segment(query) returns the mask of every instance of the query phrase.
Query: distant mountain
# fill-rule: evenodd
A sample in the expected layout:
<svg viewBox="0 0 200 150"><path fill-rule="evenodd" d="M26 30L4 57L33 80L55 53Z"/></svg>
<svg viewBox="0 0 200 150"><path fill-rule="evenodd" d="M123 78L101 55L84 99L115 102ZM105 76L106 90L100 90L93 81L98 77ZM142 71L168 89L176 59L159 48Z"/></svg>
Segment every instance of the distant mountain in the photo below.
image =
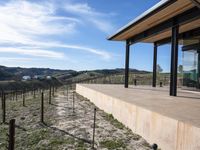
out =
<svg viewBox="0 0 200 150"><path fill-rule="evenodd" d="M8 80L16 78L15 77L15 75L13 75L13 74L6 71L2 69L0 69L0 80Z"/></svg>
<svg viewBox="0 0 200 150"><path fill-rule="evenodd" d="M34 77L32 76L37 75L48 76L46 75L52 76L56 76L58 74L76 74L76 71L72 70L61 70L57 69L43 68L28 68L14 67L10 67L0 66L0 80L21 80L22 76L29 76Z"/></svg>
<svg viewBox="0 0 200 150"><path fill-rule="evenodd" d="M74 76L70 77L69 76L65 78L59 79L66 83L74 83L90 79L94 79L96 78L115 75L120 75L118 76L124 75L124 71L126 70L119 68L115 69L101 69L103 70L99 69L99 70L82 71L76 72L78 73ZM146 71L142 71L135 69L130 69L130 73L141 74L148 73L150 73Z"/></svg>
<svg viewBox="0 0 200 150"><path fill-rule="evenodd" d="M122 68L118 68L114 69L107 69L97 70L93 70L93 72L104 74L106 75L111 74L113 74L122 73L126 70ZM147 71L139 70L130 68L129 71L135 73L150 73Z"/></svg>
<svg viewBox="0 0 200 150"><path fill-rule="evenodd" d="M60 80L60 81L64 81L69 79L74 78L84 79L94 77L102 76L114 74L122 74L124 73L124 69L120 68L112 69L106 69L92 70L86 71L88 70L83 71L65 70L54 69L46 68L28 68L14 67L10 67L0 66L0 80L13 80L17 81L21 80L23 76L29 76L33 77L34 75L51 76L52 76ZM130 72L137 73L148 73L147 71L143 71L135 69L130 69Z"/></svg>

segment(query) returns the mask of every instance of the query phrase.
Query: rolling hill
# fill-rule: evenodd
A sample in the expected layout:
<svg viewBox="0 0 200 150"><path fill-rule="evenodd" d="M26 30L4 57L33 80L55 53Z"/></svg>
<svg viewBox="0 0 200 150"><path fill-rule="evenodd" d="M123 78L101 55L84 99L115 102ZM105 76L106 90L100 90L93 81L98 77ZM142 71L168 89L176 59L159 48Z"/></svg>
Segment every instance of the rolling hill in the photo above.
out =
<svg viewBox="0 0 200 150"><path fill-rule="evenodd" d="M19 81L21 80L23 76L29 76L33 77L34 75L51 76L56 78L61 81L63 81L68 80L73 78L82 79L92 78L97 77L109 75L114 74L122 74L124 73L124 69L119 68L113 69L108 69L90 70L81 71L69 70L64 70L45 68L28 68L14 67L10 67L0 66L0 81L8 81L10 80ZM135 73L149 73L146 71L142 71L134 69L130 69L130 72Z"/></svg>

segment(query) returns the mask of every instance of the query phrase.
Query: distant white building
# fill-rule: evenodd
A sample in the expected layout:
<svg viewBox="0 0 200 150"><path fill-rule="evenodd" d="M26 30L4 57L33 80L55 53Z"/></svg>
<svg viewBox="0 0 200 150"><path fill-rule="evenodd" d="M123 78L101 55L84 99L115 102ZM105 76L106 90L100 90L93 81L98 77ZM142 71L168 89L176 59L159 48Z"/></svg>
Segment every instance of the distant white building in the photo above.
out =
<svg viewBox="0 0 200 150"><path fill-rule="evenodd" d="M50 76L46 76L46 79L52 79L52 77Z"/></svg>
<svg viewBox="0 0 200 150"><path fill-rule="evenodd" d="M22 79L22 81L26 81L31 80L31 77L29 76L23 76Z"/></svg>
<svg viewBox="0 0 200 150"><path fill-rule="evenodd" d="M38 79L38 75L34 75L33 78L34 79Z"/></svg>
<svg viewBox="0 0 200 150"><path fill-rule="evenodd" d="M32 78L36 79L40 79L38 80L45 79L45 76L43 75L34 75L35 76Z"/></svg>

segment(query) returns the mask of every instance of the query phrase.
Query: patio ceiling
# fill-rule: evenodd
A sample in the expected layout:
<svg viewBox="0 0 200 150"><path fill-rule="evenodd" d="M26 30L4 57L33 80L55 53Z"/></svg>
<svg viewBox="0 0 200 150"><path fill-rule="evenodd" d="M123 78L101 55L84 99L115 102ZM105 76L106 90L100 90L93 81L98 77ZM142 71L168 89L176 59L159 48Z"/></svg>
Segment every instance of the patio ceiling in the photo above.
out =
<svg viewBox="0 0 200 150"><path fill-rule="evenodd" d="M163 32L153 36L147 37L147 38L142 40L141 42L148 43L153 43L167 38L171 37L171 30L170 28L165 31L163 31ZM179 32L180 34L185 32L188 31L195 29L200 27L200 19L196 19L198 20L195 20L186 24L180 25Z"/></svg>
<svg viewBox="0 0 200 150"><path fill-rule="evenodd" d="M123 27L117 32L113 35L108 38L110 40L120 41L124 41L138 35L139 34L160 24L196 6L195 5L191 0L164 0L145 12L140 16L125 26ZM159 33L148 37L143 38L138 42L145 42L150 43L158 41L167 38L171 36L171 31L169 27L166 31L166 29ZM181 24L180 27L180 33L182 33L190 30L196 28L200 27L200 17L199 19L188 22L185 24Z"/></svg>

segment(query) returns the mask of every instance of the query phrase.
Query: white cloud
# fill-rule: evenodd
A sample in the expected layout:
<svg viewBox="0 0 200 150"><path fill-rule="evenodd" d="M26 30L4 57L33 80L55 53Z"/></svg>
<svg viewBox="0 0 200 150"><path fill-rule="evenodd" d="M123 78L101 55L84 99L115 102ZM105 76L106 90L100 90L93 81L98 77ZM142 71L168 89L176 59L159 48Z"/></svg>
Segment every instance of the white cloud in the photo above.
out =
<svg viewBox="0 0 200 150"><path fill-rule="evenodd" d="M67 2L65 5L65 10L71 12L78 14L84 15L97 16L101 16L105 14L98 12L93 9L86 3L73 3Z"/></svg>
<svg viewBox="0 0 200 150"><path fill-rule="evenodd" d="M74 45L69 45L65 44L63 45L61 44L56 46L61 47L73 49L82 50L95 54L96 54L103 57L105 59L110 59L111 58L111 54L103 50L100 50L92 48L82 46Z"/></svg>
<svg viewBox="0 0 200 150"><path fill-rule="evenodd" d="M73 3L67 2L64 7L65 11L69 12L75 15L77 15L82 19L89 22L91 25L91 23L100 30L106 33L110 33L113 32L114 28L113 24L111 24L109 16L112 16L112 14L99 12L94 9L91 7L86 3Z"/></svg>
<svg viewBox="0 0 200 150"><path fill-rule="evenodd" d="M84 51L89 52L93 54L99 55L100 56L105 59L109 59L111 58L111 54L108 52L104 50L101 50L97 49L84 46L79 45L65 44L57 42L49 42L47 43L43 42L33 41L29 43L29 42L23 44L27 44L33 47L40 48L38 47L53 48L59 48L72 49Z"/></svg>
<svg viewBox="0 0 200 150"><path fill-rule="evenodd" d="M69 17L60 16L56 15L56 10L55 6L50 3L43 3L41 4L33 3L26 1L12 1L10 2L0 6L0 20L1 18L0 27L0 34L6 35L6 33L8 33L16 35L24 38L24 35L26 35L25 38L32 38L32 36L37 35L50 35L67 34L71 34L75 32L75 27L79 20L75 18Z"/></svg>
<svg viewBox="0 0 200 150"><path fill-rule="evenodd" d="M46 50L36 49L18 48L2 47L0 47L0 53L13 53L22 55L26 55L39 57L54 58L64 58L64 54L62 53L57 52L53 51Z"/></svg>
<svg viewBox="0 0 200 150"><path fill-rule="evenodd" d="M77 32L77 25L82 24L82 22L87 21L94 24L101 30L107 32L112 28L111 24L105 19L106 15L102 13L98 12L91 8L88 4L80 3L73 4L69 2L68 8L68 12L75 13L81 17L62 16L57 14L57 10L64 6L56 5L50 1L42 1L38 3L24 0L13 0L1 5L0 6L0 53L13 53L23 55L33 56L38 57L44 57L60 59L66 57L63 53L55 51L47 50L50 48L63 48L63 50L72 49L85 51L98 56L104 59L108 59L111 58L111 54L103 50L80 45L74 45L61 42L55 36L62 36L66 37L72 35ZM65 5L65 9L67 12L67 5ZM57 40L50 41L50 39L55 39ZM49 39L46 39L48 35Z"/></svg>
<svg viewBox="0 0 200 150"><path fill-rule="evenodd" d="M10 62L28 62L34 60L33 58L29 58L19 57L0 57L0 61L1 63Z"/></svg>

